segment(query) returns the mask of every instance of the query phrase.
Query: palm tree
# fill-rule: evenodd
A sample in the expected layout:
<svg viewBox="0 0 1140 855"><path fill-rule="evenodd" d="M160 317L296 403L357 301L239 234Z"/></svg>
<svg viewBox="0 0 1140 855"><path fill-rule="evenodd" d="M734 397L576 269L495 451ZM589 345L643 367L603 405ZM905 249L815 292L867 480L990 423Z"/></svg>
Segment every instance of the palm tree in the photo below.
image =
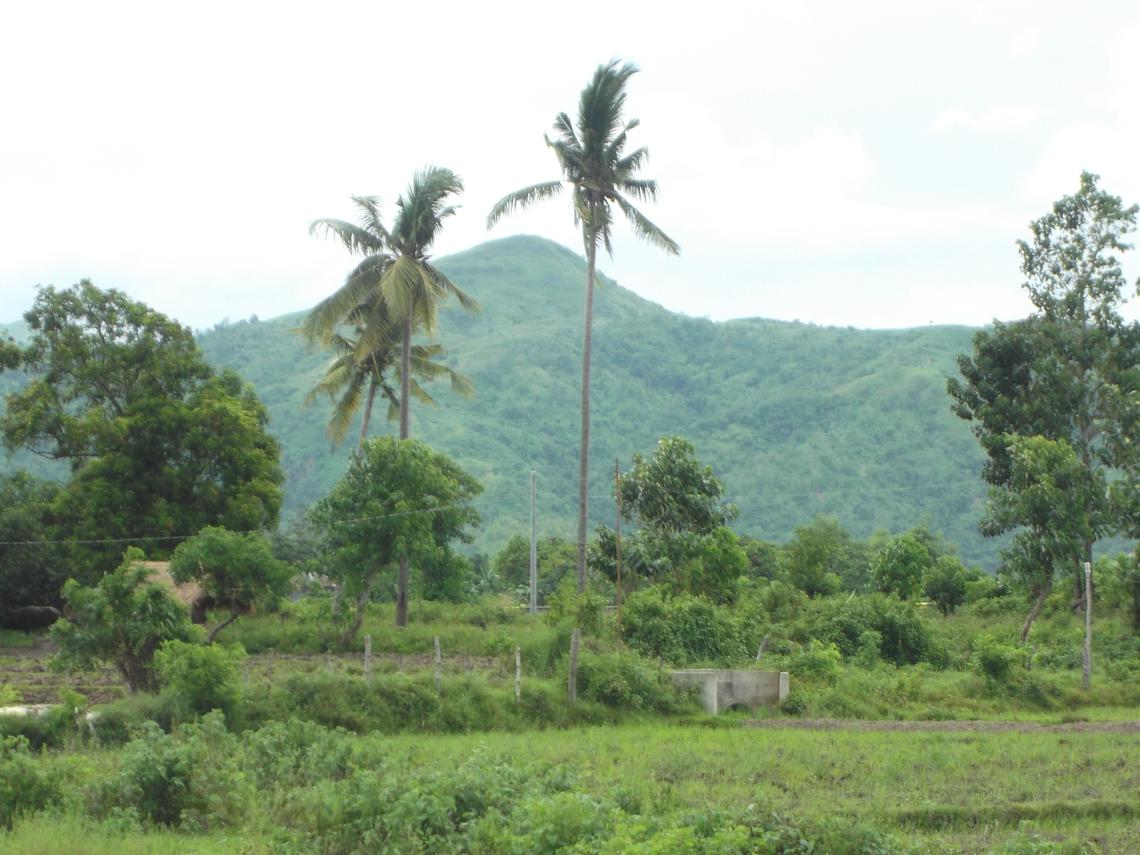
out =
<svg viewBox="0 0 1140 855"><path fill-rule="evenodd" d="M657 182L635 176L649 155L645 146L625 154L628 132L638 125L638 120L622 121L626 82L639 70L632 64L614 61L598 67L589 85L581 92L576 125L565 112L557 115L554 124L557 138L543 137L557 157L563 179L536 184L506 195L493 208L486 223L490 229L506 214L559 194L567 184L571 189L575 225L581 225L587 264L583 341L581 408L582 412L579 481L579 502L577 572L579 593L585 589L590 418L589 399L592 320L598 242L612 255L613 206L619 208L638 236L672 254L679 254L679 246L635 207L630 200L651 201L657 197Z"/></svg>
<svg viewBox="0 0 1140 855"><path fill-rule="evenodd" d="M335 354L322 378L305 399L305 405L309 405L321 394L327 395L334 403L333 414L328 426L328 434L335 445L342 442L355 415L362 407L361 396L365 395L362 420L355 456L360 457L369 429L371 414L378 393L389 401L388 419L397 419L400 409L398 393L388 380L389 371L401 372L396 342L386 339L366 354L360 353L359 342L363 328L358 326L355 339L338 331L327 343ZM431 381L445 376L450 379L452 390L468 398L474 392L469 379L437 360L445 354L440 344L412 345L411 352L411 396L428 405L434 405L435 401L418 381Z"/></svg>
<svg viewBox="0 0 1140 855"><path fill-rule="evenodd" d="M365 258L349 276L342 287L313 310L302 328L311 339L315 337L330 342L341 324L351 320L351 313L363 305L370 306L363 323L354 323L359 332L356 342L356 356L359 361L398 338L401 346L399 412L399 438L408 439L410 432L410 403L413 377L412 334L418 329L433 333L439 302L453 295L466 310L475 311L479 304L430 262L429 251L444 221L457 210L447 200L463 190L462 182L452 170L430 166L416 173L405 194L397 199L397 214L391 231L383 226L374 197L352 197L362 210L360 226L338 220L315 220L309 231L325 230L339 238L351 251L365 254ZM396 626L407 626L408 561L401 558L397 583ZM394 325L400 326L399 334L394 334Z"/></svg>

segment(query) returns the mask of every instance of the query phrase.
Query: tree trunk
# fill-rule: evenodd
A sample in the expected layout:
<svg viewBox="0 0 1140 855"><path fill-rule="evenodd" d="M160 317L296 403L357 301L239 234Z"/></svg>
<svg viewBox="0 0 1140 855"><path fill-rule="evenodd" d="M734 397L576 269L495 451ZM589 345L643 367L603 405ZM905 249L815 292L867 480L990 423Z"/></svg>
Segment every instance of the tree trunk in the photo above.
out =
<svg viewBox="0 0 1140 855"><path fill-rule="evenodd" d="M338 645L341 650L345 650L358 632L363 622L366 606L370 599L373 585L379 571L375 571L365 580L363 588L356 597L354 618L352 624L343 632L338 641Z"/></svg>
<svg viewBox="0 0 1140 855"><path fill-rule="evenodd" d="M1040 614L1045 600L1051 592L1053 583L1052 576L1038 585L1032 607L1025 620L1020 635L1020 640L1023 645L1026 641L1032 625Z"/></svg>
<svg viewBox="0 0 1140 855"><path fill-rule="evenodd" d="M401 395L399 428L401 441L408 439L410 432L410 407L411 337L414 306L410 306L405 319L401 352ZM399 564L396 600L395 625L400 628L407 627L409 564L407 557L400 557Z"/></svg>
<svg viewBox="0 0 1140 855"><path fill-rule="evenodd" d="M590 373L592 338L592 317L596 270L596 234L587 231L586 243L587 259L587 276L584 313L581 406L581 435L579 481L579 503L577 561L577 592L584 592L586 585L586 560L588 513L588 474L590 427Z"/></svg>
<svg viewBox="0 0 1140 855"><path fill-rule="evenodd" d="M224 629L235 621L240 615L239 610L232 610L229 617L209 632L206 643L211 645L219 633Z"/></svg>
<svg viewBox="0 0 1140 855"><path fill-rule="evenodd" d="M364 444L367 438L371 414L373 408L377 386L377 381L374 375L370 381L369 390L363 413L361 429L356 450L356 457L358 461L362 458Z"/></svg>

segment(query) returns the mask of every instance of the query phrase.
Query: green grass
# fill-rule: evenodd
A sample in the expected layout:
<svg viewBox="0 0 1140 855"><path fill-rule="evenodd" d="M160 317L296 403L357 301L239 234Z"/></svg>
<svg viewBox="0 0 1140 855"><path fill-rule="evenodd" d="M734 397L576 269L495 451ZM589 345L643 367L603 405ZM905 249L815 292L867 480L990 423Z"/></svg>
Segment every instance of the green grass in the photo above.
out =
<svg viewBox="0 0 1140 855"><path fill-rule="evenodd" d="M508 793L502 807L509 827L513 811L533 811L541 790L551 804L559 804L564 787L595 804L623 805L617 814L604 814L616 835L638 826L638 815L665 829L694 821L695 816L781 815L806 828L871 828L891 836L898 845L886 851L999 851L1009 842L1039 839L1072 845L1093 841L1103 852L1131 852L1140 847L1140 802L1133 758L1140 749L1140 735L1094 733L913 733L766 731L658 724L509 734L338 737L352 745L354 775L375 767L418 788L475 762L477 768L534 781L533 785ZM4 852L104 851L111 841L119 840L118 852L214 851L263 850L276 830L306 821L301 805L305 796L286 797L271 786L253 804L240 827L207 836L141 835L136 829L118 839L104 826L84 824L74 794L58 837L51 837L44 819L18 822L14 836L0 839ZM87 751L67 763L77 793L100 778L116 758L108 751ZM327 793L350 799L354 788L337 785ZM600 844L585 843L579 852L601 852ZM250 761L239 753L239 765Z"/></svg>

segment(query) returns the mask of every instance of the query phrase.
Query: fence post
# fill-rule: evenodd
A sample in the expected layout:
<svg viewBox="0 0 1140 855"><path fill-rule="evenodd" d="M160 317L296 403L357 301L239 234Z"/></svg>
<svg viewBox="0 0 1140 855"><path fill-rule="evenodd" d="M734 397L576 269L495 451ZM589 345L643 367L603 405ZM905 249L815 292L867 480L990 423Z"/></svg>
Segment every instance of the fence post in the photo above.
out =
<svg viewBox="0 0 1140 855"><path fill-rule="evenodd" d="M573 631L571 639L568 687L568 699L571 704L576 703L577 691L577 672L581 629L576 627Z"/></svg>
<svg viewBox="0 0 1140 855"><path fill-rule="evenodd" d="M515 700L517 704L521 698L521 648L516 646L515 655L515 663L516 667L515 672Z"/></svg>
<svg viewBox="0 0 1140 855"><path fill-rule="evenodd" d="M364 638L364 676L367 683L371 683L372 677L372 640L370 634L366 634Z"/></svg>
<svg viewBox="0 0 1140 855"><path fill-rule="evenodd" d="M434 653L435 675L435 688L438 693L441 686L441 669L442 661L440 640L437 635L434 639Z"/></svg>

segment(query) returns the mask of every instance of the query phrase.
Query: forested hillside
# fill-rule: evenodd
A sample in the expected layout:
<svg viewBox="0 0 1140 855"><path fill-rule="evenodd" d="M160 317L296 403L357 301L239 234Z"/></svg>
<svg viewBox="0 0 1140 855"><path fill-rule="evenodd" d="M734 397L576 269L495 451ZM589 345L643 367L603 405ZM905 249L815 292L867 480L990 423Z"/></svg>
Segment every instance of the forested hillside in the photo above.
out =
<svg viewBox="0 0 1140 855"><path fill-rule="evenodd" d="M660 436L674 432L688 437L726 483L729 496L741 509L735 528L764 539L783 540L817 514L836 515L852 533L863 537L878 527L899 531L923 520L961 545L963 557L991 565L997 549L975 532L986 490L978 477L982 456L965 423L952 416L944 387L957 353L969 350L972 329L935 327L895 331L865 331L754 319L718 323L674 314L608 281L599 291L594 337L591 514L596 521L613 521L612 462L650 449ZM484 311L472 317L451 306L441 314L438 332L450 365L473 379L476 397L465 401L442 386L432 390L440 405L413 410L413 433L451 456L484 482L484 526L476 547L491 550L529 525L529 470L538 470L539 533L572 534L575 510L583 259L555 243L526 237L493 241L438 262L445 273L480 301ZM255 385L272 415L272 427L284 446L288 513L296 512L324 494L343 470L352 441L333 451L323 432L330 410L321 402L302 410L303 398L321 374L325 355L307 351L294 333L301 315L223 324L199 337L211 362L236 368ZM381 417L373 422L377 431L392 429Z"/></svg>

